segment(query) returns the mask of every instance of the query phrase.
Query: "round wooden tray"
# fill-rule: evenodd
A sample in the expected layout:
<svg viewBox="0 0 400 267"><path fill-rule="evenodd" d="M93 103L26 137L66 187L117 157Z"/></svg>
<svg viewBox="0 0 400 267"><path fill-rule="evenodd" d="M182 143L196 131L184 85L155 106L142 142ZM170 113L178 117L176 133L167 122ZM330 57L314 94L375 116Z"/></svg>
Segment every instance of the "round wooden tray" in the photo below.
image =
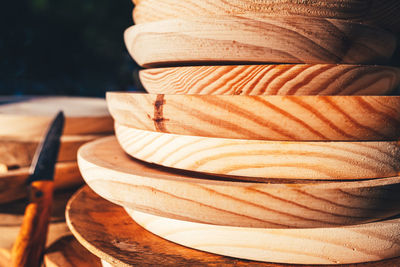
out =
<svg viewBox="0 0 400 267"><path fill-rule="evenodd" d="M29 167L27 167L9 171L0 175L0 203L5 203L27 197L28 192L26 182L29 176ZM57 163L55 169L54 181L55 183L55 189L62 189L71 188L79 185L83 183L83 182L78 166L77 162L64 162L62 163Z"/></svg>
<svg viewBox="0 0 400 267"><path fill-rule="evenodd" d="M0 163L9 166L14 166L24 167L30 165L37 147L40 141L40 138L32 139L29 140L12 138L13 139L3 138L0 137ZM61 141L60 148L57 161L61 162L76 161L77 152L80 146L85 143L104 136L105 135L79 135L71 136L65 135L61 137Z"/></svg>
<svg viewBox="0 0 400 267"><path fill-rule="evenodd" d="M150 232L173 242L192 248L223 255L252 260L283 263L304 264L339 264L359 263L382 260L400 256L400 216L394 219L371 223L344 227L301 229L283 229L251 228L219 226L169 219L127 209L128 214L140 225Z"/></svg>
<svg viewBox="0 0 400 267"><path fill-rule="evenodd" d="M271 96L217 95L163 95L128 93L107 93L107 99L108 107L116 122L134 128L145 130L177 134L211 137L264 140L324 141L367 141L400 140L400 96Z"/></svg>
<svg viewBox="0 0 400 267"><path fill-rule="evenodd" d="M203 252L187 248L162 239L148 232L134 222L126 213L123 208L104 200L87 187L85 187L70 200L66 213L68 224L72 232L79 242L92 253L111 264L125 266L142 266L147 265L170 266L245 266L288 267L293 265L265 263L236 259ZM374 263L357 264L347 265L349 267L364 266L362 267L393 266L400 264L400 259L393 259Z"/></svg>
<svg viewBox="0 0 400 267"><path fill-rule="evenodd" d="M199 173L179 171L137 161L127 156L119 146L114 137L110 137L86 144L79 151L78 159L81 172L88 185L97 193L108 200L125 207L169 218L197 222L220 225L272 228L299 228L322 227L355 224L386 218L400 213L400 177L360 181L342 182L330 182L279 180L269 180L265 183L234 181L226 177L211 176Z"/></svg>
<svg viewBox="0 0 400 267"><path fill-rule="evenodd" d="M224 94L231 95L388 95L400 85L400 69L391 67L379 66L352 65L318 64L313 65L299 64L297 65L242 65L177 67L146 69L140 71L140 79L147 92L155 94L213 94L220 95Z"/></svg>
<svg viewBox="0 0 400 267"><path fill-rule="evenodd" d="M52 119L59 110L63 110L66 117L64 131L64 135L77 135L88 134L111 133L113 129L112 120L108 113L105 101L103 99L76 97L34 97L24 101L6 104L0 106L0 134L0 138L14 138L28 140L35 139L42 137Z"/></svg>
<svg viewBox="0 0 400 267"><path fill-rule="evenodd" d="M202 0L201 2L194 0L133 0L135 7L133 14L134 20L137 24L166 19L188 17L214 16L219 15L235 15L257 13L276 15L299 15L313 17L332 18L356 21L376 25L396 32L400 31L400 19L398 15L400 12L400 3L396 0L375 0L371 1L343 0L303 1L289 0L266 0L262 1L256 0Z"/></svg>
<svg viewBox="0 0 400 267"><path fill-rule="evenodd" d="M139 130L117 124L115 126L116 135L121 146L128 154L138 159L163 166L186 170L215 174L257 178L257 180L264 180L273 178L317 180L355 180L400 176L400 145L398 141L340 142L312 142L280 141L247 140L203 137L170 134Z"/></svg>
<svg viewBox="0 0 400 267"><path fill-rule="evenodd" d="M129 52L139 65L144 67L169 66L180 64L196 65L205 63L210 64L218 62L218 64L239 62L246 63L307 63L311 64L322 63L371 64L378 64L387 62L391 57L396 47L396 40L395 36L381 29L362 24L333 19L290 16L286 17L268 16L260 14L254 14L250 16L223 16L186 18L166 20L136 25L126 30L125 35L125 43Z"/></svg>

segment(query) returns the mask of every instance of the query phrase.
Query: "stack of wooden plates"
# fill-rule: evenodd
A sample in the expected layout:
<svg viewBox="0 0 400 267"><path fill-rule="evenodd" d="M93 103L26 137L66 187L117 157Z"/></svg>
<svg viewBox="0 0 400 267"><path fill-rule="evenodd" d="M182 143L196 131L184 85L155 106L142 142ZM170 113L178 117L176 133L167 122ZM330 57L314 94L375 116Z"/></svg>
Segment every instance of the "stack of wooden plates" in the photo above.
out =
<svg viewBox="0 0 400 267"><path fill-rule="evenodd" d="M11 248L21 225L26 203L27 190L26 181L29 175L29 167L35 151L49 124L59 110L63 110L66 117L64 130L62 138L58 160L55 171L55 186L58 191L55 194L55 204L53 208L52 224L50 228L49 242L68 232L65 222L64 213L67 200L75 188L83 183L76 159L78 148L84 143L113 133L113 123L107 109L105 101L101 99L62 97L12 97L0 99L4 103L0 107L0 204L0 248L7 250Z"/></svg>
<svg viewBox="0 0 400 267"><path fill-rule="evenodd" d="M384 65L390 59L397 45L395 35L398 31L400 2L392 0L371 1L364 5L357 1L255 1L251 0L213 1L141 0L136 2L134 17L137 24L125 31L125 43L133 58L146 69L141 71L140 79L150 94L108 93L107 98L109 110L115 121L116 136L122 149L133 158L123 157L114 139L106 139L87 145L81 149L78 158L81 171L88 185L101 196L124 207L134 220L148 230L164 238L189 247L218 254L251 260L285 263L314 264L356 263L380 260L400 256L400 185L400 96L390 96L400 83L400 69Z"/></svg>

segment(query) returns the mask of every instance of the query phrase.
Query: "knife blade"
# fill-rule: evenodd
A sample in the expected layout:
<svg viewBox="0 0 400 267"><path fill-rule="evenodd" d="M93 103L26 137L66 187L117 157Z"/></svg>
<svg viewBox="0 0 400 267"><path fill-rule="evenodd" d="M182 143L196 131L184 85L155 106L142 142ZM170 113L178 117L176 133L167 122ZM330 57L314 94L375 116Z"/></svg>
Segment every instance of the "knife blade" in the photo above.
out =
<svg viewBox="0 0 400 267"><path fill-rule="evenodd" d="M59 112L50 125L42 141L39 145L33 159L30 170L30 175L27 181L29 188L30 203L26 206L23 222L18 236L12 248L11 257L12 266L39 267L43 257L43 253L47 237L47 232L51 210L54 182L53 184L54 171L60 145L60 138L62 134L64 123L64 116L63 112Z"/></svg>

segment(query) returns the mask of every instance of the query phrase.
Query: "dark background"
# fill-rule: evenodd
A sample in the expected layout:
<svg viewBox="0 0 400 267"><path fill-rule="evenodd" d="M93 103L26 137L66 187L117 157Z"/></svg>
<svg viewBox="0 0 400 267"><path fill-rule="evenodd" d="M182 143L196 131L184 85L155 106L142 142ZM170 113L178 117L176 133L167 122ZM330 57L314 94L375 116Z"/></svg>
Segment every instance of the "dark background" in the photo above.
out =
<svg viewBox="0 0 400 267"><path fill-rule="evenodd" d="M123 91L136 89L133 74L138 68L125 49L123 38L123 31L133 24L132 15L133 3L129 0L33 0L8 1L6 5L2 5L0 13L1 20L0 25L1 32L0 41L0 95L65 95L104 96L106 91Z"/></svg>

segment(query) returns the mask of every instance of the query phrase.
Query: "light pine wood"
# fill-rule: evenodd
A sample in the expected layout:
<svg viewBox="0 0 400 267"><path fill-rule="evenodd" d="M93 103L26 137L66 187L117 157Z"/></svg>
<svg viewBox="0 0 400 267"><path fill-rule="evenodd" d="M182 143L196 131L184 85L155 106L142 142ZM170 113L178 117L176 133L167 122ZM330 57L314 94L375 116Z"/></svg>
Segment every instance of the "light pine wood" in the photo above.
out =
<svg viewBox="0 0 400 267"><path fill-rule="evenodd" d="M227 256L251 260L273 262L297 264L342 264L359 263L382 260L400 256L400 218L360 225L341 227L306 229L287 229L249 228L218 226L169 219L127 209L127 211L136 222L147 230L170 241L192 248Z"/></svg>
<svg viewBox="0 0 400 267"><path fill-rule="evenodd" d="M121 146L127 153L135 158L151 163L179 169L222 175L256 177L260 179L275 178L325 180L347 180L389 177L400 175L400 145L398 141L340 142L310 142L247 140L235 139L213 138L168 134L139 130L116 124L116 135Z"/></svg>
<svg viewBox="0 0 400 267"><path fill-rule="evenodd" d="M110 137L86 144L80 149L78 157L80 169L87 184L97 193L108 200L125 207L166 217L190 221L222 225L254 227L282 228L295 227L322 227L355 224L389 217L399 213L400 191L400 177L371 180L343 182L301 181L268 179L263 183L230 180L236 177L221 177L206 175L201 173L185 172L148 164L132 159L123 152L114 138Z"/></svg>
<svg viewBox="0 0 400 267"><path fill-rule="evenodd" d="M144 87L149 93L158 94L214 94L219 95L223 94L236 95L385 95L389 94L400 85L400 69L391 67L379 66L350 65L318 64L312 65L300 64L298 65L241 65L219 66L203 66L158 68L141 70L139 76Z"/></svg>
<svg viewBox="0 0 400 267"><path fill-rule="evenodd" d="M67 219L73 233L77 238L80 243L97 256L115 266L146 266L150 265L165 266L250 266L283 267L288 266L279 264L250 261L231 258L203 252L187 248L162 239L150 233L139 226L132 220L121 207L114 205L98 196L92 191L89 188L85 187L71 200L67 209ZM398 258L394 259L382 261L374 263L365 263L358 265L345 265L348 267L388 267L397 266L400 262ZM310 265L300 265L297 267L304 267Z"/></svg>
<svg viewBox="0 0 400 267"><path fill-rule="evenodd" d="M128 28L125 32L125 43L129 52L139 65L144 67L165 66L171 66L179 64L228 63L249 63L326 63L369 64L375 64L387 62L395 51L396 41L394 35L375 27L341 20L304 17L281 17L257 14L250 16L228 16L185 18L166 20L141 24Z"/></svg>
<svg viewBox="0 0 400 267"><path fill-rule="evenodd" d="M51 245L46 251L44 258L44 262L46 267L100 267L102 266L99 259L82 246L72 235L68 235L61 238Z"/></svg>
<svg viewBox="0 0 400 267"><path fill-rule="evenodd" d="M22 167L29 166L35 153L37 146L40 142L40 138L33 139L29 140L12 138L13 139L0 138L0 163L13 167L18 166ZM62 162L75 161L76 159L77 151L81 145L89 141L99 138L104 137L104 135L80 135L70 136L62 136L61 139L60 150L58 156L58 162Z"/></svg>
<svg viewBox="0 0 400 267"><path fill-rule="evenodd" d="M107 101L109 109L116 122L134 128L145 130L176 134L200 136L244 139L271 140L320 141L326 140L339 141L360 141L399 140L400 133L400 96L251 96L211 95L161 95L130 93L107 93Z"/></svg>
<svg viewBox="0 0 400 267"><path fill-rule="evenodd" d="M274 15L299 15L311 17L334 18L355 21L376 25L396 32L400 31L400 19L398 15L400 12L400 3L396 0L375 0L369 1L347 0L300 1L292 0L266 0L262 1L252 0L204 0L200 2L195 0L188 0L184 1L176 0L134 0L135 4L135 8L133 12L133 17L136 24L175 18L226 15L234 15L258 13Z"/></svg>
<svg viewBox="0 0 400 267"><path fill-rule="evenodd" d="M6 164L4 164L0 163L0 174L6 173L8 170L8 168Z"/></svg>
<svg viewBox="0 0 400 267"><path fill-rule="evenodd" d="M0 138L23 138L26 140L34 139L43 136L50 122L54 116L59 110L63 110L66 117L64 132L65 135L75 135L107 133L112 132L112 121L107 110L105 101L103 99L76 97L37 97L25 101L2 105L0 107Z"/></svg>
<svg viewBox="0 0 400 267"><path fill-rule="evenodd" d="M27 196L27 187L26 182L28 178L29 174L29 167L11 170L4 174L0 174L0 203L4 203L11 202L23 198ZM55 190L62 189L71 188L79 185L83 183L82 177L81 177L78 166L76 162L65 162L61 163L56 164L54 179L55 185Z"/></svg>

